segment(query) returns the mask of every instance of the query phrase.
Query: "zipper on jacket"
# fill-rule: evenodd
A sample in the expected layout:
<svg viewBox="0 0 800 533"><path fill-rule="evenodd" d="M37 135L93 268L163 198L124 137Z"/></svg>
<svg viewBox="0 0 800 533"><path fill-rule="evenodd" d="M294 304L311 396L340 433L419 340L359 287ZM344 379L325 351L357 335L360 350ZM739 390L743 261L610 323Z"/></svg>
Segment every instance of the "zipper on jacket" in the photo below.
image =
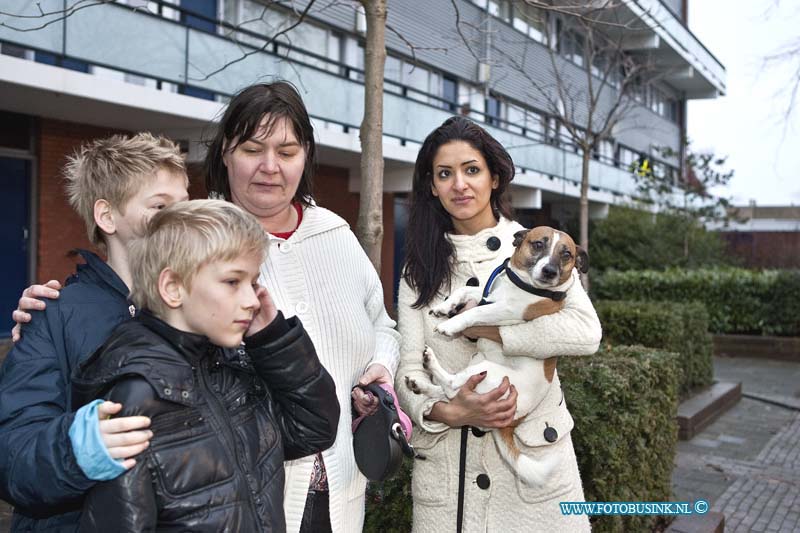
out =
<svg viewBox="0 0 800 533"><path fill-rule="evenodd" d="M256 520L264 526L263 521L258 512L254 498L256 491L251 487L254 483L254 479L252 475L241 459L239 453L236 443L236 438L230 427L226 409L223 402L220 398L221 392L215 391L212 387L208 367L208 361L202 361L195 368L199 367L199 372L203 388L209 393L209 406L214 416L220 421L220 425L223 429L224 437L223 442L227 440L230 448L233 454L235 465L244 476L244 480L248 487L250 495L248 502Z"/></svg>

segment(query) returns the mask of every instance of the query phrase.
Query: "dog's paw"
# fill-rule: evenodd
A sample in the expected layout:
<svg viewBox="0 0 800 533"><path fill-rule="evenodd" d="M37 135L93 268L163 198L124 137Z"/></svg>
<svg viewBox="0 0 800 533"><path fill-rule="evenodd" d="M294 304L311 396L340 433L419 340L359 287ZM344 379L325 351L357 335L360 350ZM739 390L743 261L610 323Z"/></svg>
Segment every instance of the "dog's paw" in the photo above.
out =
<svg viewBox="0 0 800 533"><path fill-rule="evenodd" d="M409 388L413 393L417 394L421 394L421 390L414 379L410 378L407 376L405 376L405 383L408 389Z"/></svg>
<svg viewBox="0 0 800 533"><path fill-rule="evenodd" d="M448 337L453 337L458 334L460 330L452 324L452 320L449 320L437 325L434 329L435 332L439 333Z"/></svg>
<svg viewBox="0 0 800 533"><path fill-rule="evenodd" d="M430 360L431 362L432 351L429 346L425 346L425 348L422 353L423 363L423 367L424 369L429 370Z"/></svg>
<svg viewBox="0 0 800 533"><path fill-rule="evenodd" d="M445 299L444 301L432 307L429 312L430 315L438 317L446 317L451 318L456 315L464 309L467 303L456 299Z"/></svg>
<svg viewBox="0 0 800 533"><path fill-rule="evenodd" d="M429 311L429 315L437 317L444 317L449 315L453 306L451 305L445 300L445 301L432 307Z"/></svg>

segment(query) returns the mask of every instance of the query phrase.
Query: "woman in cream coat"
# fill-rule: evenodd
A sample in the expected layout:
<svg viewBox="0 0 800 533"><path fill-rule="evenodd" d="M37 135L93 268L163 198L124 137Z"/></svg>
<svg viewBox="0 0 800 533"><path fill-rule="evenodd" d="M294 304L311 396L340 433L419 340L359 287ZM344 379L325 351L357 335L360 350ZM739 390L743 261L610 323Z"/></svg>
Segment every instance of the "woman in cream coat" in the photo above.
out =
<svg viewBox="0 0 800 533"><path fill-rule="evenodd" d="M516 430L522 452L533 457L556 453L561 459L544 487L527 487L500 457L492 438L476 428L502 428L513 421L517 393L507 382L483 396L472 391L481 378L475 375L451 401L412 393L405 378L423 382L431 380L422 366L422 350L429 344L447 370L454 372L466 368L474 352L498 348L494 341L501 341L504 354L543 358L568 355L590 355L597 350L601 335L599 320L575 272L561 312L515 326L473 328L467 335L451 339L433 331L440 320L427 312L454 289L466 284L483 286L494 268L513 253L513 234L523 228L510 219L510 206L505 194L515 171L512 160L500 144L481 128L464 117L453 117L431 133L421 148L414 173L413 196L407 238L407 257L400 288L398 308L402 358L396 376L396 389L402 405L417 426L412 443L427 459L414 462L412 488L414 507L413 527L416 532L457 531L459 510L459 469L462 444L466 447L461 531L585 531L590 529L587 517L561 515L560 501L583 501L582 486L570 435L573 423L556 374L544 399ZM482 337L477 345L464 337Z"/></svg>

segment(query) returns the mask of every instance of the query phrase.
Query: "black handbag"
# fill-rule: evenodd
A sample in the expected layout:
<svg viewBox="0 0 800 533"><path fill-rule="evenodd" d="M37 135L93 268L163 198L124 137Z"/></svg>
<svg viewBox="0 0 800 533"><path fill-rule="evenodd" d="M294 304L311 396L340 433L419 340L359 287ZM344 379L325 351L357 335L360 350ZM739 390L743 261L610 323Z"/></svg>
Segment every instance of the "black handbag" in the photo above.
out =
<svg viewBox="0 0 800 533"><path fill-rule="evenodd" d="M359 385L365 392L372 393L378 400L378 407L374 414L362 417L357 416L355 408L353 408L354 425L353 434L353 446L355 458L358 468L369 481L382 481L393 477L398 471L402 463L403 455L420 459L425 458L414 451L412 446L408 442L402 428L393 396L375 383L364 386Z"/></svg>

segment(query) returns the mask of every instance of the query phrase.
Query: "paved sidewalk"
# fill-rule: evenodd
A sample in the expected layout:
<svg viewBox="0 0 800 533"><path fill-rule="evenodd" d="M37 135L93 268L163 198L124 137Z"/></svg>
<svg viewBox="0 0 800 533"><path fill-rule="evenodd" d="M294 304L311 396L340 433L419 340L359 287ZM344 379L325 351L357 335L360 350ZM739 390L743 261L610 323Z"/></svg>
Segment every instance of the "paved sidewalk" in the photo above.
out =
<svg viewBox="0 0 800 533"><path fill-rule="evenodd" d="M743 396L737 405L690 441L679 442L673 475L673 494L675 501L707 499L713 510L723 512L726 518L726 531L759 532L800 532L800 411ZM800 363L740 358L714 358L715 379L727 381L742 381L743 395L752 395L795 407L800 405Z"/></svg>

